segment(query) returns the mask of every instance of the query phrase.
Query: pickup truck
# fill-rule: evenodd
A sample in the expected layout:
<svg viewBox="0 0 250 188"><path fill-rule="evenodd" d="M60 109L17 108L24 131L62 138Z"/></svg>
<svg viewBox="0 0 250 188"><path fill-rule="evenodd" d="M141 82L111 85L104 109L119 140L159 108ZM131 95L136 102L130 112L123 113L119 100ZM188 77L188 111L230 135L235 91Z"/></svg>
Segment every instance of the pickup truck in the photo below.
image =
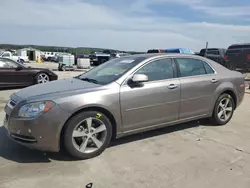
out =
<svg viewBox="0 0 250 188"><path fill-rule="evenodd" d="M225 56L225 60L227 63L229 69L239 71L243 73L248 72L250 71L250 42L249 44L245 43L247 44L236 44L229 46L226 52Z"/></svg>
<svg viewBox="0 0 250 188"><path fill-rule="evenodd" d="M22 64L29 61L29 60L28 56L19 56L13 55L13 53L9 51L5 51L1 53L0 56L0 57L7 58L13 60L17 62L20 60L20 64L21 62Z"/></svg>
<svg viewBox="0 0 250 188"><path fill-rule="evenodd" d="M226 67L227 67L226 62L224 58L226 51L226 49L220 48L208 48L206 53L205 54L206 49L201 49L199 54L196 54L204 57L205 57L217 62L218 63Z"/></svg>
<svg viewBox="0 0 250 188"><path fill-rule="evenodd" d="M105 51L101 52L94 52L94 53L89 55L90 60L91 64L91 65L96 66L97 66L104 63L105 62L109 60L110 60L111 56L111 54Z"/></svg>

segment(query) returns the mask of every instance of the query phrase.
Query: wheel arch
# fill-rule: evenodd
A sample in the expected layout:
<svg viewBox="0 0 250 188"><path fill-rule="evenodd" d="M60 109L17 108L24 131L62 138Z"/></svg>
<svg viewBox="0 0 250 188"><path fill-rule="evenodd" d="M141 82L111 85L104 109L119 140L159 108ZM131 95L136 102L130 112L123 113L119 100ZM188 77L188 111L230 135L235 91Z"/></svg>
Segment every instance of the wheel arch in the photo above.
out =
<svg viewBox="0 0 250 188"><path fill-rule="evenodd" d="M102 113L107 116L107 117L110 121L112 125L112 139L115 139L117 134L117 124L115 119L112 113L108 110L102 107L98 106L87 106L89 107L85 107L78 110L73 113L66 121L62 127L60 134L60 140L59 142L61 146L63 138L63 137L65 129L66 126L65 126L71 118L80 113L87 111L98 111Z"/></svg>

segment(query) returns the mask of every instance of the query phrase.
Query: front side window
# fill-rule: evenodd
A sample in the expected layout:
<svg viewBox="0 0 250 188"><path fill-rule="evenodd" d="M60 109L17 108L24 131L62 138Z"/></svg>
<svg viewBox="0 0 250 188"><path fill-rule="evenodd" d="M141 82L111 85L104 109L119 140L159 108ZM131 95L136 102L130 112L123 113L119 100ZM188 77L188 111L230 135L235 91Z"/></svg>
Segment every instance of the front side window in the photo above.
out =
<svg viewBox="0 0 250 188"><path fill-rule="evenodd" d="M18 64L10 60L4 59L0 59L0 68L17 68L18 66Z"/></svg>
<svg viewBox="0 0 250 188"><path fill-rule="evenodd" d="M176 58L176 61L179 68L179 71L180 77L194 76L198 75L202 75L206 74L206 71L203 62L199 60L190 58Z"/></svg>
<svg viewBox="0 0 250 188"><path fill-rule="evenodd" d="M169 79L174 78L174 76L172 64L171 59L163 59L159 60L156 60L144 66L138 70L135 74L144 74L148 76L149 81L153 81Z"/></svg>

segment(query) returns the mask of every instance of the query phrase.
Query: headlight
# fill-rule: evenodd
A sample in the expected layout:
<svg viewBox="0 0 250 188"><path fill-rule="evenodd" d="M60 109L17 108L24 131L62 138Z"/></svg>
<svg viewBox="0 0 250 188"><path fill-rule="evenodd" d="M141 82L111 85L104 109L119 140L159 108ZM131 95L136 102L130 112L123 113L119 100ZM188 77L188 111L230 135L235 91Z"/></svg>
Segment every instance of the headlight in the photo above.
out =
<svg viewBox="0 0 250 188"><path fill-rule="evenodd" d="M38 102L30 103L26 104L21 107L18 114L19 117L33 117L37 116L42 113L48 112L50 109L54 107L55 103L51 101L40 101L42 102Z"/></svg>

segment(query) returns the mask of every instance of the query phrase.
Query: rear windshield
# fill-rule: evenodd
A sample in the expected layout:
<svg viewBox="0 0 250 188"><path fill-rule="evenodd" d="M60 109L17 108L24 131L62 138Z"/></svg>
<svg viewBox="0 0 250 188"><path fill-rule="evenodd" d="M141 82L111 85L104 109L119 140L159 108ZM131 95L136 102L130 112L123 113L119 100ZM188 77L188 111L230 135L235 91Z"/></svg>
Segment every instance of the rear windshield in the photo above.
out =
<svg viewBox="0 0 250 188"><path fill-rule="evenodd" d="M231 54L242 53L244 49L245 50L250 50L250 45L232 45L234 46L230 46L226 52L226 54Z"/></svg>
<svg viewBox="0 0 250 188"><path fill-rule="evenodd" d="M232 45L234 46L229 46L228 50L229 49L240 49L249 48L250 50L250 45Z"/></svg>
<svg viewBox="0 0 250 188"><path fill-rule="evenodd" d="M219 55L219 50L217 49L207 49L207 54ZM204 56L206 49L202 49L200 52L200 54L203 54Z"/></svg>

